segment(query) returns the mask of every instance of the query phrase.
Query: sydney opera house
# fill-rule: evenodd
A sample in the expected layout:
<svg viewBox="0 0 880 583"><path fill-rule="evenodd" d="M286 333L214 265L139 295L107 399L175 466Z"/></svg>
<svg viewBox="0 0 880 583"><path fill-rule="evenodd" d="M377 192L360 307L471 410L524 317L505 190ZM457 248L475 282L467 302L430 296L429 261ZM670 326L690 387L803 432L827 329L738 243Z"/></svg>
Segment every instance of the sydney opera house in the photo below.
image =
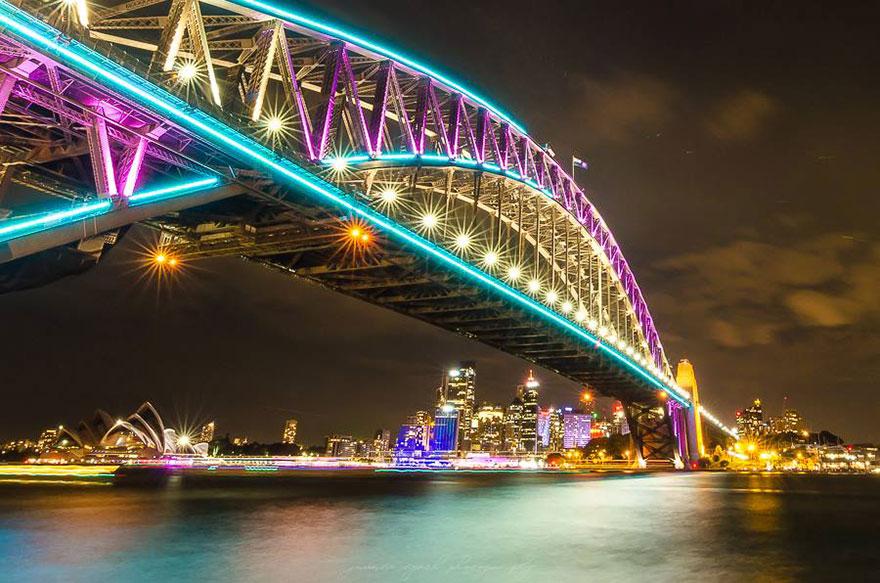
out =
<svg viewBox="0 0 880 583"><path fill-rule="evenodd" d="M55 442L48 453L43 456L49 458L54 457L67 460L91 457L122 457L155 458L168 454L189 454L206 455L208 443L193 443L190 437L178 434L175 429L166 427L160 415L151 403L145 402L133 413L124 419L114 419L106 412L100 409L95 412L89 421L81 421L75 429L60 426Z"/></svg>

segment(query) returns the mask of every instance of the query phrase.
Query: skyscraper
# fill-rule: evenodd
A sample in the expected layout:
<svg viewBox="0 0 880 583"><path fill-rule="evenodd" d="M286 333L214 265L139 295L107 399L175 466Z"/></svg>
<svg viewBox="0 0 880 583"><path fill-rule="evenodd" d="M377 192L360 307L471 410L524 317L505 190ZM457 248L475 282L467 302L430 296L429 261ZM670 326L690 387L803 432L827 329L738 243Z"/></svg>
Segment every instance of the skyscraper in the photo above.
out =
<svg viewBox="0 0 880 583"><path fill-rule="evenodd" d="M296 419L289 419L285 421L284 429L282 436L282 443L289 444L295 444L295 441L298 423Z"/></svg>
<svg viewBox="0 0 880 583"><path fill-rule="evenodd" d="M523 453L528 453L532 454L537 453L537 427L539 407L538 404L538 393L539 383L534 378L530 369L528 379L524 385L520 385L517 390L518 397L522 400L521 428L520 433L520 445L519 450Z"/></svg>
<svg viewBox="0 0 880 583"><path fill-rule="evenodd" d="M569 407L565 407L562 414L563 434L563 449L570 449L584 447L589 443L591 436L590 432L591 428L592 416L582 411L576 411Z"/></svg>
<svg viewBox="0 0 880 583"><path fill-rule="evenodd" d="M741 437L754 438L763 436L766 432L767 427L764 421L762 405L760 399L755 399L752 406L746 408L742 411L737 411L736 416L737 432Z"/></svg>
<svg viewBox="0 0 880 583"><path fill-rule="evenodd" d="M548 449L550 444L551 424L553 408L549 409L540 409L538 414L537 423L537 437L539 449Z"/></svg>
<svg viewBox="0 0 880 583"><path fill-rule="evenodd" d="M795 409L785 408L781 416L772 419L770 428L772 432L776 434L789 433L798 433L805 428L804 420Z"/></svg>
<svg viewBox="0 0 880 583"><path fill-rule="evenodd" d="M563 413L562 409L556 408L551 408L549 412L549 439L547 449L552 452L560 452L563 448L563 439L564 435L563 418Z"/></svg>
<svg viewBox="0 0 880 583"><path fill-rule="evenodd" d="M521 452L521 445L523 406L523 401L517 396L506 408L504 420L504 450L515 454Z"/></svg>
<svg viewBox="0 0 880 583"><path fill-rule="evenodd" d="M430 445L430 450L438 452L453 452L458 450L459 422L459 411L452 405L448 403L437 409L435 413Z"/></svg>
<svg viewBox="0 0 880 583"><path fill-rule="evenodd" d="M497 452L502 450L504 446L504 408L486 403L485 403L480 406L475 415L477 428L473 440L473 449L481 451Z"/></svg>
<svg viewBox="0 0 880 583"><path fill-rule="evenodd" d="M464 362L458 368L454 368L448 371L445 381L445 402L456 408L459 414L458 423L459 430L458 447L459 451L470 451L472 443L472 436L473 430L472 426L475 400L475 378L476 374L474 362ZM439 406L445 404L440 402Z"/></svg>

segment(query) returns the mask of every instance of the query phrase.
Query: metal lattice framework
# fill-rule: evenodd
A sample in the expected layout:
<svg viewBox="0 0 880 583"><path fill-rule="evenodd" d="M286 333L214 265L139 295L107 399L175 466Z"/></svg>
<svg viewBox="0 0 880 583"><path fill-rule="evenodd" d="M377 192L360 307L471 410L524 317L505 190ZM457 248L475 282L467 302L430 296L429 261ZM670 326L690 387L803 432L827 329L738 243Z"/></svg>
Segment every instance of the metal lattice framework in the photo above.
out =
<svg viewBox="0 0 880 583"><path fill-rule="evenodd" d="M352 34L253 0L135 0L107 8L80 0L55 3L21 0L22 13L11 7L3 21L16 32L0 39L0 127L8 138L0 147L4 171L0 187L13 183L84 206L89 222L56 229L39 244L19 238L8 258L105 233L137 221L150 220L186 256L240 254L376 303L466 334L615 394L628 404L635 424L657 407L656 388L668 390L678 404L688 408L688 394L676 386L645 300L611 232L585 194L552 156L503 110L434 70ZM337 256L339 212L300 197L270 174L278 173L324 195L356 217L393 233L383 251L352 263ZM404 247L415 244L515 300L514 304L477 289L453 273L428 267ZM24 16L34 16L85 44L82 49L42 38L37 52L27 36L35 25ZM645 438L663 434L682 442L681 406L668 407ZM137 194L147 185L174 176L180 186ZM534 321L536 314L559 325L552 333ZM101 52L117 65L91 66ZM645 455L666 455L662 447L645 446ZM630 388L646 381L647 393ZM191 207L224 200L203 210Z"/></svg>

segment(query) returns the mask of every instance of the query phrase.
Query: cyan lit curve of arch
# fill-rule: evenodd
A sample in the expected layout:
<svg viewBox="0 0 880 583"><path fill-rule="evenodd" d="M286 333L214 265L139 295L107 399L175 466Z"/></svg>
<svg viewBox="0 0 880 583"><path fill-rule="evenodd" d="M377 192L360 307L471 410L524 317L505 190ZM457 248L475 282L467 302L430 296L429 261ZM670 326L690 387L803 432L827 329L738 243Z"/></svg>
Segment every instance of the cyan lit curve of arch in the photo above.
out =
<svg viewBox="0 0 880 583"><path fill-rule="evenodd" d="M478 93L435 69L384 45L350 32L335 24L331 24L318 19L302 15L269 3L258 0L223 0L219 2L206 0L221 7L225 4L237 4L297 25L346 42L392 60L399 64L426 75L439 82L461 93L475 102L483 106L523 134L527 134L526 129L505 111Z"/></svg>

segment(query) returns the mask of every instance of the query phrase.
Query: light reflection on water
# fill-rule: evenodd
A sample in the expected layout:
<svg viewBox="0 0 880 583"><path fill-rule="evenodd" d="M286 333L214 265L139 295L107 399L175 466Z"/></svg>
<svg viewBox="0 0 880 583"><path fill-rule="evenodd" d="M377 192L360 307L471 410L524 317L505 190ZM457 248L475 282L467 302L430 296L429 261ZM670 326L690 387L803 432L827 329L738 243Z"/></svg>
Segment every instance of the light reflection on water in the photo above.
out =
<svg viewBox="0 0 880 583"><path fill-rule="evenodd" d="M623 475L421 475L410 477L397 474L285 480L270 477L239 481L175 482L159 489L0 484L0 580L155 580L190 579L224 581L580 581L585 580L765 581L875 577L880 569L877 526L880 519L880 479L874 477L705 474Z"/></svg>

